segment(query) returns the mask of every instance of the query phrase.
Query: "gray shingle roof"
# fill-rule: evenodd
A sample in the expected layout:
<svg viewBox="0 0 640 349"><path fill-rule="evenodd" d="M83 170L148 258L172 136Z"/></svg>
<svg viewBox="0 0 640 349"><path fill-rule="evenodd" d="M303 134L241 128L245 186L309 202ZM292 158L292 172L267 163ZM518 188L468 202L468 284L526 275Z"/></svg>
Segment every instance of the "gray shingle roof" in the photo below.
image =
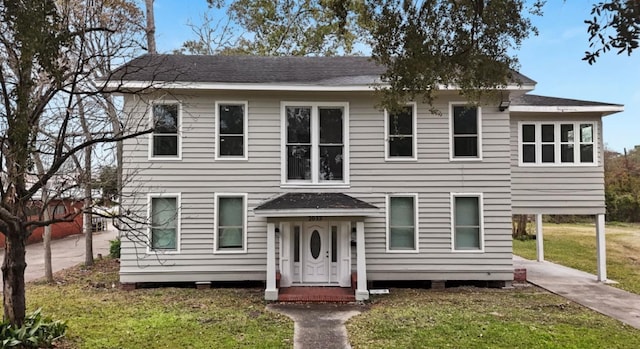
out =
<svg viewBox="0 0 640 349"><path fill-rule="evenodd" d="M581 100L562 98L544 96L529 94L524 94L524 95L511 99L511 105L526 106L537 106L570 107L595 106L617 106L622 107L622 104L615 104Z"/></svg>
<svg viewBox="0 0 640 349"><path fill-rule="evenodd" d="M377 209L377 207L365 202L342 193L287 193L266 202L253 209L257 211L264 210L280 210L303 209Z"/></svg>
<svg viewBox="0 0 640 349"><path fill-rule="evenodd" d="M257 56L157 55L146 54L132 60L116 70L111 80L134 81L180 82L279 84L289 83L294 84L323 85L365 85L379 82L380 75L385 71L384 67L377 64L368 57L343 56L339 57L302 57L280 56L275 57ZM532 79L514 71L513 81L525 84L536 84Z"/></svg>

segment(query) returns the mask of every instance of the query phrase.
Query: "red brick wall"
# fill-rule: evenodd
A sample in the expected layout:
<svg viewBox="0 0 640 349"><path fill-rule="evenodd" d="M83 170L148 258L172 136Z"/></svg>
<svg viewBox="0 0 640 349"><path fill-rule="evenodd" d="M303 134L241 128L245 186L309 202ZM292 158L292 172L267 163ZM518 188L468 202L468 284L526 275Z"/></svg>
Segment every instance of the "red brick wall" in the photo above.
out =
<svg viewBox="0 0 640 349"><path fill-rule="evenodd" d="M51 225L51 231L52 239L57 239L73 235L82 233L83 221L83 215L79 213L72 222L61 222ZM42 237L44 233L44 227L37 227L27 240L27 244L37 243L42 241ZM82 209L82 202L76 201L77 202L66 201L62 202L51 203L53 207L58 204L64 204L67 212L71 212L75 209ZM4 235L0 235L0 248L5 247L5 239Z"/></svg>

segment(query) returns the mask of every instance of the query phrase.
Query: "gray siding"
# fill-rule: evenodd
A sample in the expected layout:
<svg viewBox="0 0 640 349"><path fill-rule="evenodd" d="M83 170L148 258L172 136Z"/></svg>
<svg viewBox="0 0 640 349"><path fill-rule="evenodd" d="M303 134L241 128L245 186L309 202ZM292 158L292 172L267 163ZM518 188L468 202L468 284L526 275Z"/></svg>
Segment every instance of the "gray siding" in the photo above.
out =
<svg viewBox="0 0 640 349"><path fill-rule="evenodd" d="M531 113L511 113L511 157L512 205L514 214L605 214L604 181L602 126L601 116L592 114L576 114L570 113L550 115ZM518 123L523 121L532 122L540 121L595 122L597 131L594 140L597 146L597 166L519 166Z"/></svg>
<svg viewBox="0 0 640 349"><path fill-rule="evenodd" d="M332 191L342 192L380 207L379 214L365 218L365 229L368 276L370 280L400 279L451 280L459 279L512 280L511 241L511 162L509 142L510 128L508 112L500 112L494 107L482 107L483 161L453 162L449 160L449 132L448 99L438 99L435 106L443 112L442 116L432 115L426 105L418 104L418 161L400 162L384 162L384 114L373 107L376 103L371 93L221 92L203 92L173 93L170 98L183 101L182 130L182 161L148 161L147 136L125 141L125 173L131 174L130 182L125 189L125 203L132 213L146 216L147 193L182 193L180 254L146 255L142 244L124 240L122 245L121 278L122 282L168 281L264 280L266 267L266 220L255 216L252 209L265 200L287 192ZM280 187L281 170L280 143L280 101L348 101L350 114L350 187L346 189L284 189ZM248 193L248 251L242 254L213 254L214 193ZM249 121L248 148L250 158L246 161L214 161L214 104L216 100L248 101ZM386 253L385 195L396 193L417 193L419 197L419 253ZM482 193L484 197L484 252L464 253L451 252L451 192L468 193ZM128 99L126 107L138 107L132 114L133 118L147 117L145 104ZM355 269L356 254L353 249L352 260ZM140 223L137 228L145 230Z"/></svg>

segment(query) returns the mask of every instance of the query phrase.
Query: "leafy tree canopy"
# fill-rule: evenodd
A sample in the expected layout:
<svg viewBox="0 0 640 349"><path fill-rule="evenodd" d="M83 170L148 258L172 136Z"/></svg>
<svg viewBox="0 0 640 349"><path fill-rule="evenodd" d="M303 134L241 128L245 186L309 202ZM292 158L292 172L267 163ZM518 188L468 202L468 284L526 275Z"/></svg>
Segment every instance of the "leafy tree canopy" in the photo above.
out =
<svg viewBox="0 0 640 349"><path fill-rule="evenodd" d="M219 53L228 54L247 54L277 56L282 55L320 55L324 56L340 54L352 54L361 29L356 24L354 16L356 5L348 1L344 1L344 8L351 10L343 16L338 16L329 5L334 0L284 0L280 1L264 0L233 0L226 9L229 17L236 25L240 27L243 33L233 46L224 47ZM209 53L205 45L201 42L187 41L184 46L186 53ZM223 0L206 0L211 6L220 8L225 5ZM348 17L349 23L343 20ZM229 32L222 32L223 36Z"/></svg>
<svg viewBox="0 0 640 349"><path fill-rule="evenodd" d="M584 59L590 64L594 64L601 54L613 50L618 54L627 53L629 56L634 50L638 48L640 39L640 1L636 0L611 0L602 2L593 5L591 13L593 17L584 21L588 26L589 39L591 51L586 51Z"/></svg>

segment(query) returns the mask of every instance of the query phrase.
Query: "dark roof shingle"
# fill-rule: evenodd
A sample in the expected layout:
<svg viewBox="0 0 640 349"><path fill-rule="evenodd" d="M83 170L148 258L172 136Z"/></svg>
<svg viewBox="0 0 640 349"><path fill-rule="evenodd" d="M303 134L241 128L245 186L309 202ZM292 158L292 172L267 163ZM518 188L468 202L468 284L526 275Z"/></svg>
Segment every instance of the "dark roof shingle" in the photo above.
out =
<svg viewBox="0 0 640 349"><path fill-rule="evenodd" d="M604 103L592 101L588 101L572 99L552 97L529 94L524 94L524 95L511 99L511 105L526 106L545 106L562 107L603 106L623 106L619 104Z"/></svg>
<svg viewBox="0 0 640 349"><path fill-rule="evenodd" d="M177 55L147 54L136 58L114 71L111 80L132 81L231 83L277 84L281 83L331 85L365 85L379 82L380 75L385 72L384 68L373 61L370 57L350 56L316 57L282 56L230 56L208 55ZM536 84L533 80L517 72L513 73L513 82L525 84Z"/></svg>
<svg viewBox="0 0 640 349"><path fill-rule="evenodd" d="M267 201L255 208L256 211L265 210L280 210L305 209L377 209L377 207L365 202L342 193L288 193Z"/></svg>

